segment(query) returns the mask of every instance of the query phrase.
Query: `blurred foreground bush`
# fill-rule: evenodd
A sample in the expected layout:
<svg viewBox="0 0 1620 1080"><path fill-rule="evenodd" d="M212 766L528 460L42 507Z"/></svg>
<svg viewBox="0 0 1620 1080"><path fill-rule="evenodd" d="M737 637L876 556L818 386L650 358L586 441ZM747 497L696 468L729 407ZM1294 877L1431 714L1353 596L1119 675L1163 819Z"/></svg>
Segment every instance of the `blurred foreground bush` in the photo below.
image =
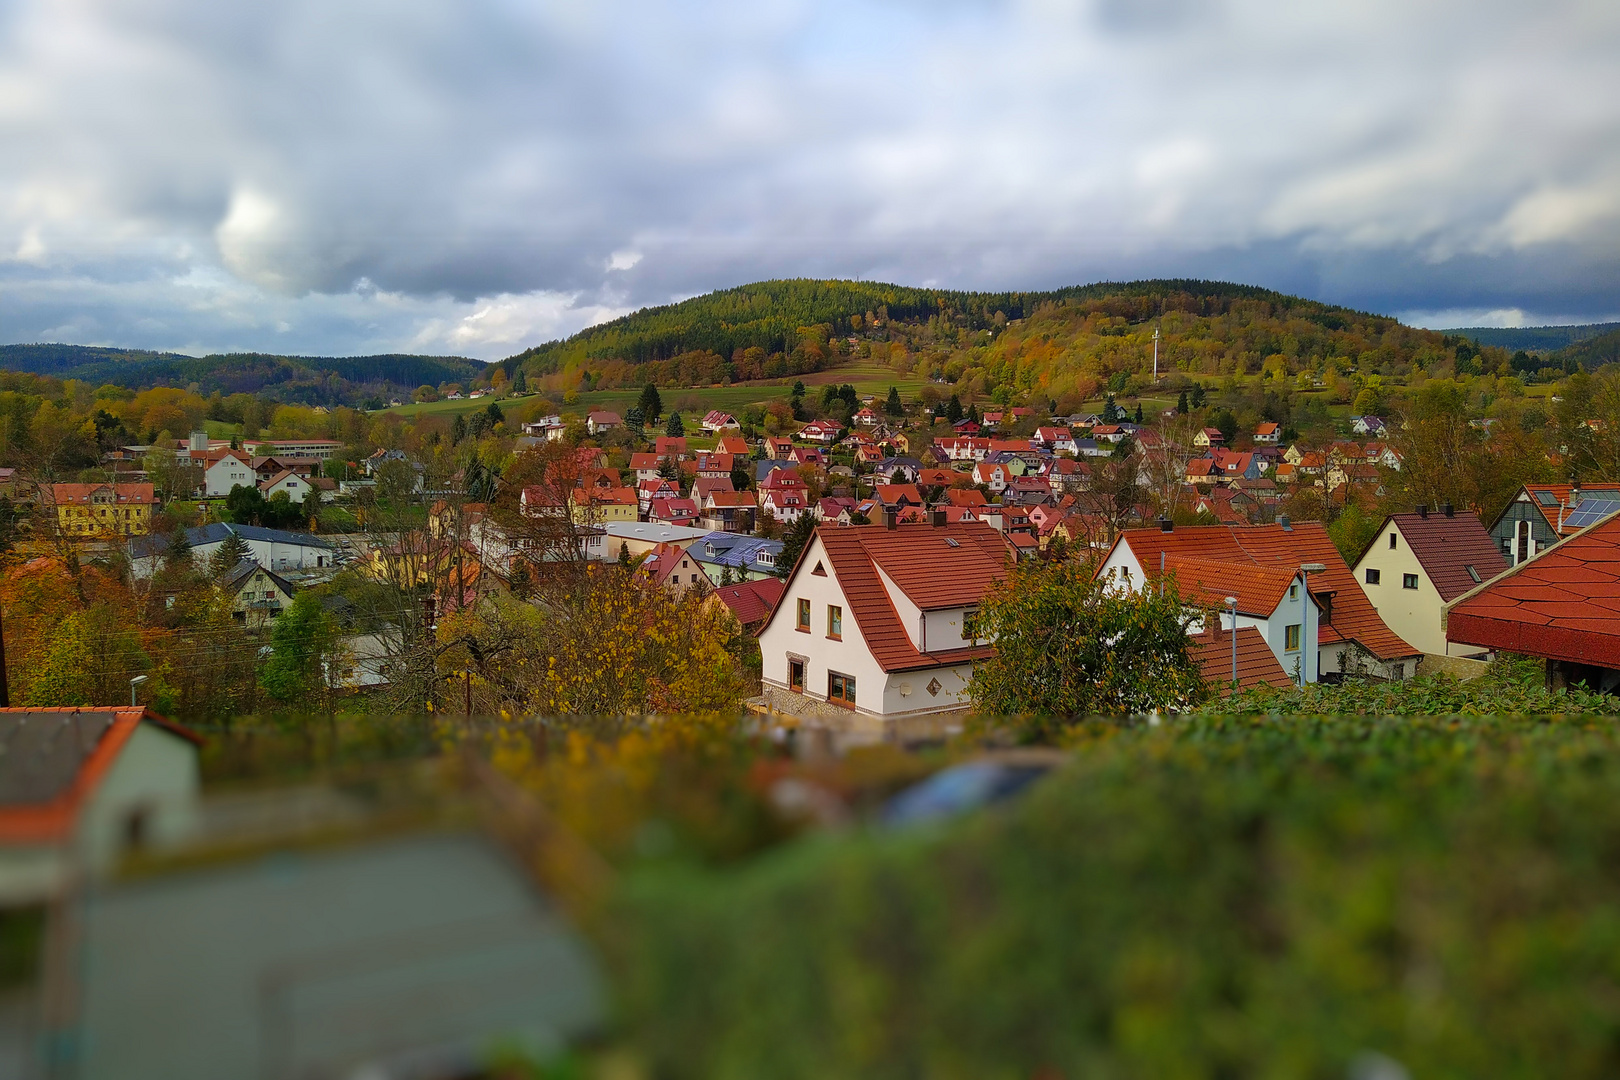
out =
<svg viewBox="0 0 1620 1080"><path fill-rule="evenodd" d="M629 1035L659 1076L744 1080L769 1077L1343 1077L1387 1056L1417 1077L1591 1077L1620 1074L1620 736L1609 722L1399 719L1276 720L1206 717L1157 728L1090 728L1073 764L1010 807L927 830L816 837L730 870L660 862L628 875L619 892L612 944Z"/></svg>

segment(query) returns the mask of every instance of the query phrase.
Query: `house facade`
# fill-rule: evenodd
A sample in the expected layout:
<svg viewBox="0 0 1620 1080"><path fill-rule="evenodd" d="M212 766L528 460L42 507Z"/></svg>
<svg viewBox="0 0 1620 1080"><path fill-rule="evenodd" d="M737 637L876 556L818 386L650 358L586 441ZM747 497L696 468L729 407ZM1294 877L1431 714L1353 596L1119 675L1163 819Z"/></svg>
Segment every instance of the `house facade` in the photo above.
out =
<svg viewBox="0 0 1620 1080"><path fill-rule="evenodd" d="M209 465L204 474L204 489L207 497L221 497L229 495L234 486L255 487L259 479L249 460L235 452L227 451Z"/></svg>
<svg viewBox="0 0 1620 1080"><path fill-rule="evenodd" d="M49 485L48 490L56 512L57 525L64 535L82 539L110 536L142 536L149 531L156 500L154 485L147 483L69 483Z"/></svg>
<svg viewBox="0 0 1620 1080"><path fill-rule="evenodd" d="M972 637L971 616L989 588L1006 574L1006 547L1001 535L980 522L953 525L818 527L788 579L784 593L758 634L763 660L762 682L771 707L839 730L877 734L893 732L895 723L962 710L974 662L993 656L993 648Z"/></svg>
<svg viewBox="0 0 1620 1080"><path fill-rule="evenodd" d="M1435 512L1421 507L1415 513L1390 515L1353 565L1355 579L1386 624L1403 639L1427 653L1445 656L1477 657L1487 652L1477 645L1448 641L1444 627L1444 606L1508 569L1507 560L1479 520L1471 513L1454 513L1449 506Z"/></svg>

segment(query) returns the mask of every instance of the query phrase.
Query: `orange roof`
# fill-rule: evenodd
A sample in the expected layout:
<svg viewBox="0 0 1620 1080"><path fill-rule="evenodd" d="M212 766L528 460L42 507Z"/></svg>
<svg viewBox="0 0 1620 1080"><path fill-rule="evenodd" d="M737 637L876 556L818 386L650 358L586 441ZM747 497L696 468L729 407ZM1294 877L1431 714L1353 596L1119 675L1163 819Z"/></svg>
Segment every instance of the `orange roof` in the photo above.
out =
<svg viewBox="0 0 1620 1080"><path fill-rule="evenodd" d="M1262 685L1283 689L1291 688L1293 683L1258 629L1253 627L1240 627L1237 633L1237 674L1239 691ZM1205 682L1218 689L1219 696L1230 696L1232 692L1233 643L1231 628L1217 628L1212 625L1200 633L1191 636L1193 658L1199 663Z"/></svg>
<svg viewBox="0 0 1620 1080"><path fill-rule="evenodd" d="M749 453L746 440L739 436L725 436L717 439L716 452L729 453L733 455L746 457Z"/></svg>
<svg viewBox="0 0 1620 1080"><path fill-rule="evenodd" d="M1144 571L1156 572L1162 551L1170 558L1184 557L1295 570L1303 563L1321 562L1327 569L1309 577L1312 594L1333 594L1331 623L1319 626L1319 640L1323 645L1354 639L1381 661L1418 656L1421 652L1389 630L1373 607L1320 522L1296 522L1288 530L1278 524L1246 527L1226 525L1179 527L1168 533L1156 528L1123 531L1115 542L1127 544Z"/></svg>
<svg viewBox="0 0 1620 1080"><path fill-rule="evenodd" d="M1225 597L1237 598L1239 613L1265 618L1272 615L1297 577L1293 571L1276 568L1168 554L1165 563L1167 573L1174 575L1185 601L1226 609ZM1144 567L1150 575L1157 577L1157 567Z"/></svg>
<svg viewBox="0 0 1620 1080"><path fill-rule="evenodd" d="M742 625L749 626L762 622L768 617L785 590L786 584L782 579L772 576L740 584L718 587L713 594L731 610Z"/></svg>
<svg viewBox="0 0 1620 1080"><path fill-rule="evenodd" d="M1529 494L1529 504L1540 512L1555 535L1565 536L1577 531L1566 524L1561 530L1560 525L1566 520L1574 508L1569 503L1576 489L1572 484L1524 484L1520 494ZM1583 499L1598 497L1609 499L1620 497L1620 488L1612 484L1584 486L1580 489ZM1550 495L1553 501L1550 505L1537 496L1542 494Z"/></svg>
<svg viewBox="0 0 1620 1080"><path fill-rule="evenodd" d="M886 506L893 505L901 499L905 499L912 505L917 506L923 504L923 499L916 485L909 484L899 485L876 485L874 491L877 496Z"/></svg>
<svg viewBox="0 0 1620 1080"><path fill-rule="evenodd" d="M985 644L922 654L912 645L879 574L879 566L908 598L925 610L976 605L1005 573L1005 543L1001 535L983 522L913 527L892 530L879 526L820 526L815 530L867 646L884 671L892 672L954 664L994 656L994 648ZM805 558L802 553L795 577Z"/></svg>
<svg viewBox="0 0 1620 1080"><path fill-rule="evenodd" d="M1620 669L1620 515L1614 515L1557 543L1454 602L1445 617L1448 640L1576 663Z"/></svg>
<svg viewBox="0 0 1620 1080"><path fill-rule="evenodd" d="M56 504L89 504L92 500L92 494L110 490L118 504L152 504L155 500L154 484L147 483L59 483L51 485L53 499Z"/></svg>
<svg viewBox="0 0 1620 1080"><path fill-rule="evenodd" d="M79 745L66 747L68 753L81 752L76 768L63 786L34 801L17 800L0 805L0 843L48 843L64 839L76 822L79 810L99 784L143 719L200 746L202 737L143 708L22 708L0 709L0 717L9 736L34 718L38 721L58 720L72 724L75 731L62 733ZM38 781L36 761L25 762L32 779Z"/></svg>
<svg viewBox="0 0 1620 1080"><path fill-rule="evenodd" d="M974 507L988 505L988 500L984 493L974 488L965 488L961 489L952 489L946 493L949 504L954 507Z"/></svg>

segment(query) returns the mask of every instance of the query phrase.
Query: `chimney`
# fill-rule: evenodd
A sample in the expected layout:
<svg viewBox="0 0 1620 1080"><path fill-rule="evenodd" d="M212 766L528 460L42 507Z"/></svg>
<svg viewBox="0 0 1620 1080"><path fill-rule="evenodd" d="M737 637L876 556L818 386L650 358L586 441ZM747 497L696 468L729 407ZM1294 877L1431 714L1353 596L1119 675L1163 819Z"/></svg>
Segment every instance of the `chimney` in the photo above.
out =
<svg viewBox="0 0 1620 1080"><path fill-rule="evenodd" d="M1441 510L1445 518L1454 518L1454 507L1450 502L1446 502L1441 505Z"/></svg>
<svg viewBox="0 0 1620 1080"><path fill-rule="evenodd" d="M898 512L893 510L884 511L885 527L890 530L897 529L898 519Z"/></svg>
<svg viewBox="0 0 1620 1080"><path fill-rule="evenodd" d="M1167 516L1161 516L1159 520L1160 532L1167 533L1173 532L1173 521Z"/></svg>
<svg viewBox="0 0 1620 1080"><path fill-rule="evenodd" d="M1579 506L1582 497L1580 481L1577 479L1572 479L1570 499L1569 501L1571 506Z"/></svg>
<svg viewBox="0 0 1620 1080"><path fill-rule="evenodd" d="M944 527L947 523L947 515L943 509L934 509L930 515L930 522L932 526L937 528Z"/></svg>
<svg viewBox="0 0 1620 1080"><path fill-rule="evenodd" d="M1277 516L1276 523L1285 531L1292 531L1291 521L1288 514L1282 513Z"/></svg>
<svg viewBox="0 0 1620 1080"><path fill-rule="evenodd" d="M1427 520L1429 508L1427 504L1421 503L1415 507L1418 517Z"/></svg>

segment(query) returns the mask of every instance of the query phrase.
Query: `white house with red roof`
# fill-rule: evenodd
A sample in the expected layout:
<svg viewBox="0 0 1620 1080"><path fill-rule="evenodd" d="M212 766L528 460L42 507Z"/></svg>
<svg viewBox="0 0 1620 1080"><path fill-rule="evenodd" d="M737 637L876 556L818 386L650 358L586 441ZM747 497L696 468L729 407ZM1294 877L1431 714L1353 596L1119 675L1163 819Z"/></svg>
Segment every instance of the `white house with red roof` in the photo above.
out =
<svg viewBox="0 0 1620 1080"><path fill-rule="evenodd" d="M659 543L646 553L637 571L639 575L680 595L695 587L709 587L713 584L702 565L682 547L672 543Z"/></svg>
<svg viewBox="0 0 1620 1080"><path fill-rule="evenodd" d="M882 416L870 407L863 407L854 414L853 419L855 423L864 427L875 427L882 423Z"/></svg>
<svg viewBox="0 0 1620 1080"><path fill-rule="evenodd" d="M772 708L844 731L877 734L892 733L894 722L962 710L974 662L993 656L993 648L972 636L970 617L991 587L1006 574L1007 548L1001 535L980 522L951 525L819 527L789 577L783 594L757 636L762 650L764 696Z"/></svg>
<svg viewBox="0 0 1620 1080"><path fill-rule="evenodd" d="M1055 426L1038 427L1031 440L1031 444L1054 452L1076 453L1077 448L1070 428Z"/></svg>
<svg viewBox="0 0 1620 1080"><path fill-rule="evenodd" d="M1354 579L1350 569L1320 522L1289 523L1284 515L1275 525L1241 527L1221 525L1127 530L1119 535L1100 569L1124 587L1141 588L1179 560L1201 561L1183 586L1197 585L1202 603L1219 588L1231 587L1217 599L1233 596L1239 600L1241 627L1244 613L1257 620L1269 594L1252 595L1257 586L1241 586L1244 579L1260 580L1264 571L1280 571L1305 587L1300 592L1314 604L1288 619L1266 615L1268 630L1280 627L1282 666L1296 679L1302 672L1307 682L1316 681L1320 673L1365 672L1381 678L1401 679L1413 675L1424 652L1389 629ZM1204 562L1228 567L1228 575L1221 578L1202 568ZM1305 572L1307 566L1322 566L1320 571Z"/></svg>
<svg viewBox="0 0 1620 1080"><path fill-rule="evenodd" d="M0 903L11 905L36 904L58 898L87 874L95 878L113 869L126 845L161 846L184 839L195 825L199 789L198 736L140 707L84 708L0 708Z"/></svg>
<svg viewBox="0 0 1620 1080"><path fill-rule="evenodd" d="M804 440L829 445L836 441L841 427L836 422L821 420L815 420L805 425L798 433L798 437Z"/></svg>
<svg viewBox="0 0 1620 1080"><path fill-rule="evenodd" d="M204 489L208 497L222 497L228 495L234 487L256 487L258 482L258 477L247 454L243 452L226 450L206 468Z"/></svg>
<svg viewBox="0 0 1620 1080"><path fill-rule="evenodd" d="M718 410L712 410L704 416L700 424L705 432L720 433L730 430L739 430L740 426L732 415Z"/></svg>
<svg viewBox="0 0 1620 1080"><path fill-rule="evenodd" d="M1222 432L1218 429L1206 427L1194 434L1192 442L1195 447L1202 449L1207 449L1224 445L1225 440Z"/></svg>

